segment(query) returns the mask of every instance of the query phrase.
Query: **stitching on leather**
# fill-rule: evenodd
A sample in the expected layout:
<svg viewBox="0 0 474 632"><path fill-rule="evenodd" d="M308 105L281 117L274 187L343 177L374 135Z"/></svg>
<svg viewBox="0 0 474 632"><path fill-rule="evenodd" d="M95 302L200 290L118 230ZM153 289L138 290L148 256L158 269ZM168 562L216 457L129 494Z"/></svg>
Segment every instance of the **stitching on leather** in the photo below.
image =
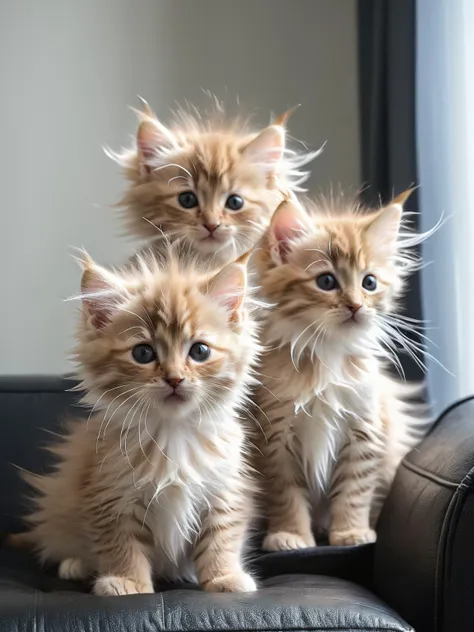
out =
<svg viewBox="0 0 474 632"><path fill-rule="evenodd" d="M280 632L307 632L311 631L326 632L332 632L334 631L341 632L415 632L414 627L394 628L378 628L370 627L358 628L343 626L345 627L316 627L313 625L304 629L303 627L291 628L286 627L283 629L277 631ZM212 632L245 632L250 632L277 632L276 628L261 629L259 628L245 628L244 627L232 629L227 628L221 629L212 628ZM189 632L202 632L202 628L198 629L192 630Z"/></svg>
<svg viewBox="0 0 474 632"><path fill-rule="evenodd" d="M162 622L162 626L163 630L166 630L167 628L165 610L165 606L164 599L162 591L160 594L161 598L161 604Z"/></svg>
<svg viewBox="0 0 474 632"><path fill-rule="evenodd" d="M461 482L449 505L441 530L436 561L435 578L435 614L434 618L435 630L443 630L444 602L444 587L447 585L446 576L449 571L451 562L450 557L456 535L457 526L464 504L465 499L472 488L472 484L474 475L474 467L466 475Z"/></svg>
<svg viewBox="0 0 474 632"><path fill-rule="evenodd" d="M445 487L456 490L462 485L464 484L465 479L460 483L444 479L431 472L413 464L407 461L402 461L401 465L406 468L412 471L429 480Z"/></svg>
<svg viewBox="0 0 474 632"><path fill-rule="evenodd" d="M33 618L34 628L33 632L37 632L37 608L39 592L41 592L37 590L35 593L34 600L33 609L34 607L33 614Z"/></svg>

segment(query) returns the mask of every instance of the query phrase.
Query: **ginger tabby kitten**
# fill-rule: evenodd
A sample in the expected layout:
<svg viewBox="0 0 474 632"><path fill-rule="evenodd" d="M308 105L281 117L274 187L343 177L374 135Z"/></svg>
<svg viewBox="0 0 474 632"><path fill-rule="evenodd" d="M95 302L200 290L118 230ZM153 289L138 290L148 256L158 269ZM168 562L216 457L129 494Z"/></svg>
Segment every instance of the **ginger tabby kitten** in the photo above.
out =
<svg viewBox="0 0 474 632"><path fill-rule="evenodd" d="M368 212L342 201L338 204L323 200L306 210L295 201L285 201L279 207L256 255L256 263L264 300L274 306L266 312L263 328L263 342L268 348L261 361L262 384L255 396L262 433L257 433L257 466L263 475L265 491L263 495L268 528L263 547L268 550L294 549L314 546L313 526L324 524L329 503L329 542L333 545L351 545L374 541L376 537L373 527L379 510L401 459L421 437L420 422L414 415L415 409L406 400L415 390L391 378L385 369L385 361L391 357L390 343L408 323L394 311L408 272L417 262L409 247L419 239L400 232L403 204L409 192L378 211Z"/></svg>
<svg viewBox="0 0 474 632"><path fill-rule="evenodd" d="M60 577L74 579L93 577L95 594L112 595L153 592L153 579L179 580L196 578L207 591L255 591L255 581L242 567L247 526L252 514L252 484L245 458L244 431L236 413L252 382L251 369L258 352L244 261L234 262L215 275L197 274L193 266L175 260L170 253L166 261L140 259L136 269L109 272L86 258L82 284L82 314L76 351L85 404L93 406L88 422L73 420L65 437L53 450L58 462L52 474L26 476L36 493L36 510L29 516L30 532L9 536L11 545L30 544L37 550L42 561L58 563Z"/></svg>
<svg viewBox="0 0 474 632"><path fill-rule="evenodd" d="M189 253L209 265L219 267L234 260L254 246L265 230L276 207L290 191L298 191L309 174L301 169L320 153L296 151L287 148L285 124L291 111L284 114L263 130L255 131L242 121L226 119L221 104L216 103L215 111L206 118L195 111L191 114L180 110L169 127L161 122L144 101L144 112L138 112L139 124L135 148L117 153L107 152L122 168L129 185L119 206L124 210L126 232L130 235L148 240L148 244L160 251L166 243L178 240L185 243Z"/></svg>

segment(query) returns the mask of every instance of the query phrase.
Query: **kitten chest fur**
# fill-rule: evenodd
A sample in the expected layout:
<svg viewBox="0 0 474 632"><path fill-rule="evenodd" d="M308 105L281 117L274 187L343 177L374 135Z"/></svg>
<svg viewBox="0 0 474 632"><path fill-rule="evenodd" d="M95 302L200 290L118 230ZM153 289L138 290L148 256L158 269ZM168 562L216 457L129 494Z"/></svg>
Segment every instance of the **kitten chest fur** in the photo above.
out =
<svg viewBox="0 0 474 632"><path fill-rule="evenodd" d="M130 509L136 519L150 532L153 542L154 571L161 577L175 578L179 577L194 578L190 562L190 549L195 545L200 529L203 515L221 494L228 480L232 478L239 469L242 458L241 450L242 434L237 424L230 422L229 434L223 438L216 435L213 426L213 420L209 419L197 427L185 422L181 427L165 428L155 437L151 437L145 451L147 459L143 458L141 467L131 474L130 488L138 491L135 502Z"/></svg>
<svg viewBox="0 0 474 632"><path fill-rule="evenodd" d="M308 486L318 496L327 493L338 454L348 438L350 428L363 427L363 421L374 417L373 411L377 409L372 385L362 382L355 384L340 384L328 382L321 391L316 389L304 400L295 400L295 411L298 421L295 431L300 459Z"/></svg>
<svg viewBox="0 0 474 632"><path fill-rule="evenodd" d="M269 353L263 368L264 386L277 393L279 402L269 391L260 390L259 404L269 415L270 421L275 417L281 417L292 429L287 435L288 447L300 463L307 485L317 498L327 493L338 454L343 446L350 438L350 429L366 430L368 424L376 427L381 424L378 416L379 400L376 376L373 371L372 360L367 357L353 364L350 358L341 358L340 362L329 364L310 357L301 357L297 368L288 362L288 348L281 348ZM286 364L285 379L281 380L278 369L282 362ZM346 365L350 368L344 371L339 370ZM340 367L336 372L333 366ZM275 378L271 377L273 368Z"/></svg>
<svg viewBox="0 0 474 632"><path fill-rule="evenodd" d="M91 552L94 535L91 530L90 515L98 512L106 522L126 521L129 530L147 545L155 576L170 580L195 579L191 552L197 541L205 514L211 509L225 504L226 494L243 468L242 446L244 433L236 421L229 419L225 436L218 436L215 430L217 419L208 418L184 419L172 425L161 425L155 433L147 431L153 427L151 418L140 433L132 427L127 439L119 430L109 428L105 437L96 441L103 417L98 415L90 419L87 429L79 421L57 450L60 460L56 473L51 476L41 477L33 483L42 493L37 513L31 519L38 524L43 558L59 561L71 557L83 557L92 568L96 565ZM47 524L43 523L42 515L47 515Z"/></svg>
<svg viewBox="0 0 474 632"><path fill-rule="evenodd" d="M227 480L238 470L241 458L239 432L235 427L233 434L234 445L227 439L216 438L210 428L196 432L188 428L175 435L168 445L166 439L159 437L157 443L166 446L163 452L166 456L156 454L161 464L156 472L151 471L143 477L145 481L139 504L139 513L144 511L143 521L152 534L155 549L164 553L156 556L155 566L158 564L166 567L156 570L160 576L168 576L167 567L170 562L170 569L174 566L181 567L184 560L189 558L189 547L194 545L201 526L202 514L210 508L210 501L222 491L223 481ZM185 575L189 575L186 568Z"/></svg>

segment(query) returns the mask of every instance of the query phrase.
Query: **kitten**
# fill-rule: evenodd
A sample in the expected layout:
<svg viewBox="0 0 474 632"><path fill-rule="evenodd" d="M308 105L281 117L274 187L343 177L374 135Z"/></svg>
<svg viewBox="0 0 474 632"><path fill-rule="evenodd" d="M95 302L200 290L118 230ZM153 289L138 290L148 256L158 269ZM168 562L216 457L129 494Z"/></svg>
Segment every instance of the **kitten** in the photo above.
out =
<svg viewBox="0 0 474 632"><path fill-rule="evenodd" d="M421 437L421 422L413 417L414 409L406 400L415 389L397 382L385 371L385 361L391 357L395 338L407 346L402 328L412 327L410 319L392 314L407 275L416 265L416 256L406 248L420 241L422 237L399 232L406 192L386 207L374 212L367 212L343 203L339 210L333 202L323 202L306 211L296 203L284 201L277 210L256 258L264 299L275 306L265 316L263 343L272 348L264 354L261 365L262 385L255 394L262 431L258 439L258 467L264 476L266 513L268 528L263 547L269 551L315 546L312 528L313 511L318 524L324 521L324 506L329 504L329 542L333 545L352 545L374 541L376 537L373 526L401 459Z"/></svg>
<svg viewBox="0 0 474 632"><path fill-rule="evenodd" d="M37 494L37 508L30 517L31 532L10 537L11 545L33 544L43 561L58 563L60 577L75 579L95 576L94 593L104 595L153 592L152 577L169 580L196 579L206 591L255 591L255 581L243 568L243 553L247 527L252 511L252 482L245 459L244 432L236 413L252 381L251 369L259 349L252 317L252 303L246 284L245 258L229 265L215 276L204 276L169 255L167 263L153 258L140 260L140 270L107 271L86 258L82 282L82 315L76 352L85 403L93 407L87 424L80 420L73 421L63 441L53 449L59 461L52 475L26 475Z"/></svg>
<svg viewBox="0 0 474 632"><path fill-rule="evenodd" d="M127 232L131 235L149 240L158 251L166 241L183 240L192 254L217 267L228 263L253 247L261 236L277 206L290 191L298 191L309 174L300 169L315 158L320 152L296 152L285 147L285 123L291 112L285 113L272 124L259 132L251 131L244 123L225 121L220 105L207 123L199 114L191 115L179 111L171 127L165 127L144 101L144 112L138 112L140 122L135 147L120 153L108 151L108 155L118 162L130 184L119 206L124 209Z"/></svg>

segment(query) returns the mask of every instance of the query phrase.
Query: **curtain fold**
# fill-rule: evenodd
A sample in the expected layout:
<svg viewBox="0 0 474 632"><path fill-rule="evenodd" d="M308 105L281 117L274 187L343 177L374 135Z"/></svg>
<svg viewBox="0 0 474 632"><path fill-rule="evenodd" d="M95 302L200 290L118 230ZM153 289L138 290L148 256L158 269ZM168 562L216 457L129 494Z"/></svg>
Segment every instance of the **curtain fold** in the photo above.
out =
<svg viewBox="0 0 474 632"><path fill-rule="evenodd" d="M358 0L358 45L359 69L362 180L365 186L362 194L363 200L372 206L388 202L397 194L418 183L416 152L415 113L415 60L416 56L415 27L415 0ZM405 300L405 313L414 318L421 319L420 277L416 274L410 278L409 290ZM423 373L418 364L402 353L400 357L407 380L423 380ZM410 211L418 211L418 192L414 191L405 207ZM411 333L412 338L419 343L419 338ZM417 215L414 226L418 228Z"/></svg>
<svg viewBox="0 0 474 632"><path fill-rule="evenodd" d="M440 412L455 401L474 393L474 153L474 0L417 0L417 65L419 69L416 81L417 142L421 185L419 196L422 211L421 218L421 230L428 230L444 215L446 222L423 246L424 259L432 263L422 271L422 295L424 312L430 321L429 337L435 342L429 350L449 371L436 364L430 366L428 379L435 412Z"/></svg>

